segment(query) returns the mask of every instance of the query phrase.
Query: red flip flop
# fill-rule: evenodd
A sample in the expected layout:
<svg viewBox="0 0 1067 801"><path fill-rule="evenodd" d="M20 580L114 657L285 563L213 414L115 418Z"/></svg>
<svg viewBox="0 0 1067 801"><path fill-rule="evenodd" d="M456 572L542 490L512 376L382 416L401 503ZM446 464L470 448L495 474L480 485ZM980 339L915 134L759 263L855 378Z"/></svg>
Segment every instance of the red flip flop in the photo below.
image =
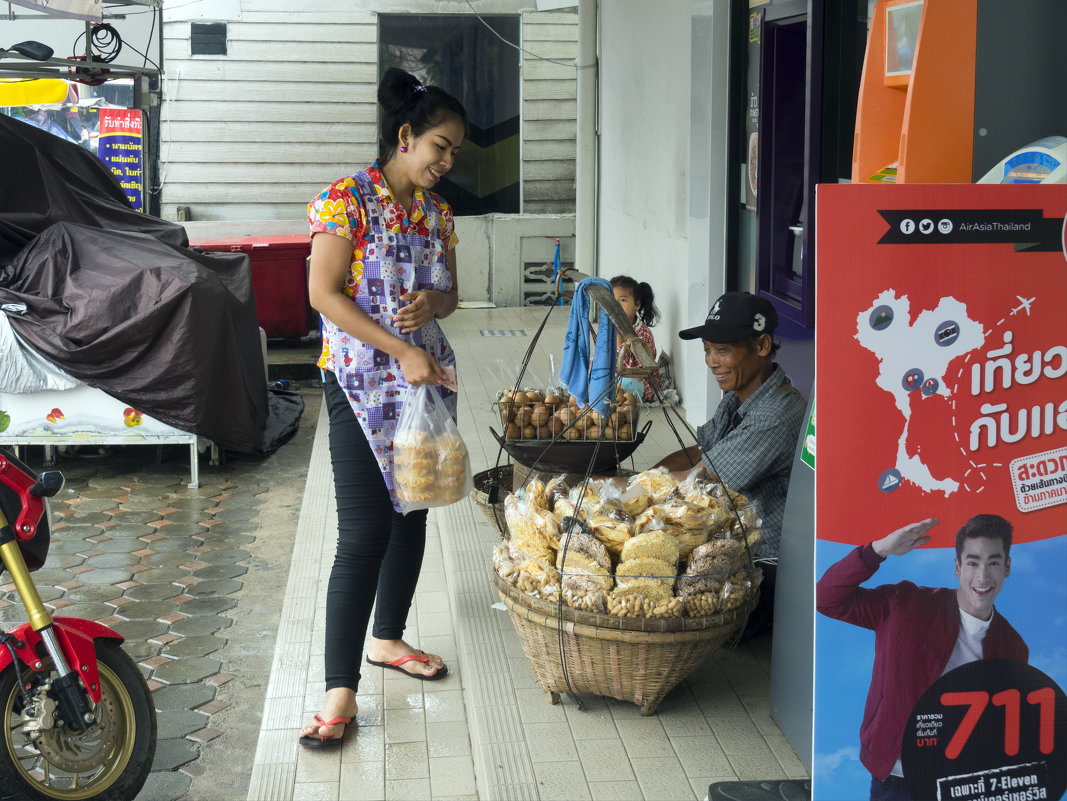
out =
<svg viewBox="0 0 1067 801"><path fill-rule="evenodd" d="M340 737L331 738L327 738L323 736L303 736L299 738L299 744L304 747L311 748L317 748L330 747L341 744L347 735L352 718L343 716L338 716L328 721L324 720L319 713L315 713L312 720L319 726L320 730L325 727L335 725L344 724L345 728Z"/></svg>
<svg viewBox="0 0 1067 801"><path fill-rule="evenodd" d="M368 664L379 667L394 670L412 678L428 681L434 681L442 679L448 675L448 667L444 664L432 675L413 673L402 668L401 666L412 661L428 664L429 657L421 650L418 655L409 654L387 662L374 661L368 656L366 660Z"/></svg>

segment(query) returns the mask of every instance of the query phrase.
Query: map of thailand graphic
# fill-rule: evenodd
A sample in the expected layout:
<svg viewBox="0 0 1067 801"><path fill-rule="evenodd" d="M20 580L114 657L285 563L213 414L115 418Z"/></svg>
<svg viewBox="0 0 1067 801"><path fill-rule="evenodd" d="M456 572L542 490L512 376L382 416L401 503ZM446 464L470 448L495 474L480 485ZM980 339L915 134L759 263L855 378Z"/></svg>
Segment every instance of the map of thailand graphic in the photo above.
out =
<svg viewBox="0 0 1067 801"><path fill-rule="evenodd" d="M926 492L942 492L946 498L959 489L960 481L951 476L935 477L922 459L919 448L909 447L909 431L915 404L935 395L950 399L953 391L945 375L953 360L983 346L985 342L983 326L969 317L965 304L951 297L942 298L934 310L921 310L912 322L910 315L910 302L906 293L898 296L895 290L887 289L880 294L871 306L857 315L855 339L879 360L877 386L891 395L903 421L894 464L879 476L879 490L890 492L898 488L901 481L908 481Z"/></svg>

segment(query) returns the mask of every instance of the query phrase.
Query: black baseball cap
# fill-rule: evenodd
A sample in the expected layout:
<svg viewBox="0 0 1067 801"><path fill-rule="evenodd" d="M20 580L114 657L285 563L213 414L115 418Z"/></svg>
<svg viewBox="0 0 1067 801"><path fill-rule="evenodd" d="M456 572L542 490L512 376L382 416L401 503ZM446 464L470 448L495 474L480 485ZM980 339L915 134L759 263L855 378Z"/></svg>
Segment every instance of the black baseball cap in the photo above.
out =
<svg viewBox="0 0 1067 801"><path fill-rule="evenodd" d="M773 334L778 324L778 317L774 306L765 298L754 295L748 292L729 292L719 297L711 308L703 324L679 332L679 337L685 340L700 339L715 343L727 344L739 341L750 335Z"/></svg>

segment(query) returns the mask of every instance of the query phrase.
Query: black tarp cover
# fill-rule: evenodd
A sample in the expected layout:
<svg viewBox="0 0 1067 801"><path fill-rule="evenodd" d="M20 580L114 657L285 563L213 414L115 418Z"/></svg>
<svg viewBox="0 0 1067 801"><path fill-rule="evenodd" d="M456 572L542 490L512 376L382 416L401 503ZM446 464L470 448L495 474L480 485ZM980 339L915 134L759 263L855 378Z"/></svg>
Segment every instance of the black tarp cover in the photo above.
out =
<svg viewBox="0 0 1067 801"><path fill-rule="evenodd" d="M26 313L6 312L15 332L46 358L68 373L168 425L209 438L223 448L251 454L272 452L295 431L304 404L298 393L267 391L248 258L243 254L203 253L189 249L183 227L133 211L110 171L91 153L21 122L0 116L0 304L26 304Z"/></svg>
<svg viewBox="0 0 1067 801"><path fill-rule="evenodd" d="M72 222L113 230L140 231L179 246L188 246L187 234L181 225L138 212L128 202L125 191L107 166L91 151L60 139L29 124L0 114L0 266L10 263L18 252L51 224L57 222Z"/></svg>

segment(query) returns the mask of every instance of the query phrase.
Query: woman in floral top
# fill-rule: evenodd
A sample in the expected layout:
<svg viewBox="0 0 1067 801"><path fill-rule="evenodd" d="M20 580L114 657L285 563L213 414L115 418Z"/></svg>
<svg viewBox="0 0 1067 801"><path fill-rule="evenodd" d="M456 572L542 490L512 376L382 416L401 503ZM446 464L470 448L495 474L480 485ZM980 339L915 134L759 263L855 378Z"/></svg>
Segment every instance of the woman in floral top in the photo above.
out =
<svg viewBox="0 0 1067 801"><path fill-rule="evenodd" d="M408 387L431 384L454 416L456 393L442 386L455 357L436 320L454 312L457 302L454 220L449 205L430 191L452 167L453 159L467 133L467 115L461 103L437 86L423 86L414 76L395 68L386 71L378 90L381 119L378 161L367 169L331 184L308 205L312 238L309 283L310 303L322 316L324 389L330 421L330 441L338 514L338 544L327 592L325 673L326 695L323 707L301 731L300 745L315 747L339 744L357 710L356 698L363 647L372 606L375 616L366 662L424 680L444 679L448 672L439 655L425 654L402 639L421 566L425 542L426 510L402 514L393 486L392 442Z"/></svg>

